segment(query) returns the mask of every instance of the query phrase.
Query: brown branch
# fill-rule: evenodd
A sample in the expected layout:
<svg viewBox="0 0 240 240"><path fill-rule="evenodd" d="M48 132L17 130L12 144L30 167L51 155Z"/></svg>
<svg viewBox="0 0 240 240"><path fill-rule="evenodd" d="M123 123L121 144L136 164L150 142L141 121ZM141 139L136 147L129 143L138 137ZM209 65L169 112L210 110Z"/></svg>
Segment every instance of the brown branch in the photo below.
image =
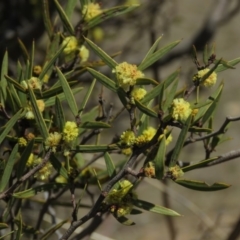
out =
<svg viewBox="0 0 240 240"><path fill-rule="evenodd" d="M23 176L17 181L8 189L2 193L0 195L0 199L4 199L5 198L9 195L21 184L27 180L32 176L39 170L46 165L49 160L50 156L52 152L52 150L49 150L46 154L41 163L34 168L32 169Z"/></svg>

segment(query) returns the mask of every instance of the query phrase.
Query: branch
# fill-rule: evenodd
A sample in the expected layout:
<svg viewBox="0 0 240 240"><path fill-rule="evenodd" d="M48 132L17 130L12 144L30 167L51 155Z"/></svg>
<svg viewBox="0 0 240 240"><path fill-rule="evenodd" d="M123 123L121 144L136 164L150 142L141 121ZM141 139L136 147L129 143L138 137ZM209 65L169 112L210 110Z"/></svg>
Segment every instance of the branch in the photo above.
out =
<svg viewBox="0 0 240 240"><path fill-rule="evenodd" d="M52 152L51 148L46 154L41 163L34 168L28 172L23 176L8 189L4 192L0 194L0 199L3 199L13 192L16 188L17 187L21 184L27 180L32 176L39 170L46 165L49 160L50 156Z"/></svg>

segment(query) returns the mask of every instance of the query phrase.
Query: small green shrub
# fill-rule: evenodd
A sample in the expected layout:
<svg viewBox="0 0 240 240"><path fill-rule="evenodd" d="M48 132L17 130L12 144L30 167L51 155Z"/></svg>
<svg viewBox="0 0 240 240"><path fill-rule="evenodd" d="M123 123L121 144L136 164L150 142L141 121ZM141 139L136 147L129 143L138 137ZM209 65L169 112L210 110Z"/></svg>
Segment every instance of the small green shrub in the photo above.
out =
<svg viewBox="0 0 240 240"><path fill-rule="evenodd" d="M146 70L171 51L180 41L174 42L159 48L161 37L157 39L138 66L125 62L119 63L114 60L114 55L110 56L87 37L89 32L105 20L134 10L139 5L119 6L109 9L103 9L96 3L92 3L87 0L81 0L81 17L77 25L73 26L70 20L77 1L69 0L64 8L54 0L56 10L61 21L63 31L55 30L48 11L48 1L44 1L44 21L49 42L43 66L35 66L35 45L33 41L30 53L20 40L24 61L16 63L14 76L9 74L8 52L3 58L1 72L0 92L1 122L0 134L1 154L0 170L1 174L0 197L6 207L0 218L0 227L5 230L1 236L10 236L14 239L20 239L22 235L40 239L48 239L69 220L63 220L43 232L39 231L45 214L50 206L58 205L71 207L71 225L60 239L68 239L75 229L94 217L109 213L123 225L134 225L127 215L134 214L144 214L141 209L170 216L180 216L180 214L172 210L138 198L136 186L141 187L142 180L147 177L159 180L171 180L184 187L200 191L214 191L229 188L228 184L218 182L211 185L200 181L188 179L186 172L220 163L233 158L228 154L220 156L214 156L214 149L225 140L224 136L231 121L238 121L240 118L227 118L219 129L215 130L213 119L224 85L218 80L220 72L231 68L240 62L240 57L229 62L217 57L213 48L204 47L203 56L203 65L199 63L195 47L193 50L196 72L189 87L178 89L179 69L160 82L147 77ZM203 142L205 155L198 163L182 165L179 160L179 154L184 147L199 141ZM75 191L87 194L89 183L99 186L98 198L87 214L78 218L78 209L83 206L80 199L75 197ZM36 225L27 225L24 221L24 206L28 201L41 202L41 208L34 213L37 219ZM116 130L111 126L124 110L128 113L128 128L119 136L115 136ZM119 98L123 109L106 108L104 92L106 88L114 93L114 101ZM92 97L96 82L102 84L98 107L86 108ZM83 95L83 87L78 85L82 76L87 72L93 79ZM168 146L172 139L172 131L176 128L180 130L176 143L169 150ZM107 128L112 133L107 144L102 143L100 137ZM106 165L103 169L97 169L93 163L103 157ZM57 201L65 192L71 197L71 203ZM200 88L209 88L210 96L205 99L201 94ZM107 66L112 75L106 75L101 72L101 66ZM98 61L89 61L89 51L95 54L99 59ZM39 192L46 193L46 199L42 201ZM116 154L120 155L122 160L114 161L113 159ZM98 28L95 33L100 39L102 33ZM67 102L67 111L63 106L62 101ZM91 161L86 160L86 154L92 157ZM72 119L69 115L68 109L72 114ZM133 178L127 179L130 174Z"/></svg>

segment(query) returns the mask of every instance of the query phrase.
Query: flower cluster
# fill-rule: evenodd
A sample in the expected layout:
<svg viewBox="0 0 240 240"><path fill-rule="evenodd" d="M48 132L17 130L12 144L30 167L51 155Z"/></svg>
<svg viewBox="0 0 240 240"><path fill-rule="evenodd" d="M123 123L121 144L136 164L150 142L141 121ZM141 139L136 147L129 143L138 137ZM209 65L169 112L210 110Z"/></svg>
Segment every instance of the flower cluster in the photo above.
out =
<svg viewBox="0 0 240 240"><path fill-rule="evenodd" d="M19 138L18 139L18 143L20 147L24 147L27 146L27 140L25 138L21 137Z"/></svg>
<svg viewBox="0 0 240 240"><path fill-rule="evenodd" d="M153 138L156 133L156 129L152 127L148 127L147 129L143 131L142 135L138 136L135 141L135 144L139 147L147 143Z"/></svg>
<svg viewBox="0 0 240 240"><path fill-rule="evenodd" d="M32 106L33 105L30 105L27 107L27 111L25 115L25 118L31 120L29 119L33 119L35 118L33 113ZM39 99L40 100L36 100L38 108L41 113L44 111L45 107L45 102L43 100Z"/></svg>
<svg viewBox="0 0 240 240"><path fill-rule="evenodd" d="M121 136L120 135L121 145L125 146L129 146L128 147L133 145L135 142L136 137L135 136L134 132L130 130L126 130L128 131L123 132Z"/></svg>
<svg viewBox="0 0 240 240"><path fill-rule="evenodd" d="M37 89L41 90L42 88L42 84L39 78L35 77L31 77L31 78L27 80L23 80L21 83L21 84L24 88L28 89L29 86L32 89Z"/></svg>
<svg viewBox="0 0 240 240"><path fill-rule="evenodd" d="M102 11L99 4L97 3L90 3L88 4L83 6L82 13L84 17L84 19L88 21L95 17L101 13L102 13Z"/></svg>
<svg viewBox="0 0 240 240"><path fill-rule="evenodd" d="M53 132L55 133L50 133L48 137L45 142L45 146L48 148L51 148L53 152L56 152L56 148L59 144L62 138L62 134L61 134L57 132Z"/></svg>
<svg viewBox="0 0 240 240"><path fill-rule="evenodd" d="M145 165L147 166L144 166L143 171L145 177L154 178L156 177L155 170L155 166L154 162L149 162Z"/></svg>
<svg viewBox="0 0 240 240"><path fill-rule="evenodd" d="M46 181L51 174L53 169L52 164L49 162L47 162L39 171L35 173L34 177L41 181ZM42 162L42 158L38 158L34 160L34 165L37 165L41 163Z"/></svg>
<svg viewBox="0 0 240 240"><path fill-rule="evenodd" d="M133 186L131 182L127 180L122 180L124 181L119 182L119 186L118 189L114 189L110 191L110 192L105 199L104 204L111 205L110 211L115 214L119 217L126 215L130 213L131 213L133 206L132 200L137 198L136 194L132 191L132 188Z"/></svg>
<svg viewBox="0 0 240 240"><path fill-rule="evenodd" d="M186 101L182 98L178 98L173 100L171 112L172 112L172 116L176 121L180 121L182 122L186 121L186 120L192 112L192 110L190 106L190 103Z"/></svg>
<svg viewBox="0 0 240 240"><path fill-rule="evenodd" d="M217 80L217 75L214 71L208 78L204 80L201 84L202 85L206 87L211 87L215 85ZM193 77L193 81L197 81L195 80L200 79L210 71L210 69L206 68L205 69L198 71L198 73Z"/></svg>
<svg viewBox="0 0 240 240"><path fill-rule="evenodd" d="M62 44L63 46L66 45L64 49L63 48L63 53L66 55L70 54L76 51L78 46L78 41L76 37L74 36L68 36L70 37L66 37L63 41Z"/></svg>
<svg viewBox="0 0 240 240"><path fill-rule="evenodd" d="M65 124L63 131L63 140L68 143L74 140L78 137L79 131L76 123L75 122L67 121Z"/></svg>
<svg viewBox="0 0 240 240"><path fill-rule="evenodd" d="M175 180L183 176L184 174L184 173L181 168L177 165L174 166L169 168L167 174L168 175L172 178L171 179Z"/></svg>
<svg viewBox="0 0 240 240"><path fill-rule="evenodd" d="M80 47L79 50L79 56L81 60L81 62L86 62L88 60L89 56L89 51L84 45Z"/></svg>
<svg viewBox="0 0 240 240"><path fill-rule="evenodd" d="M147 92L144 88L135 88L131 93L132 97L136 100L140 101L145 96Z"/></svg>
<svg viewBox="0 0 240 240"><path fill-rule="evenodd" d="M136 84L136 80L139 78L144 77L144 74L139 70L138 70L136 65L127 63L128 62L124 62L122 63L117 65L112 71L114 73L116 73L117 81L118 79L119 86L126 90L130 87L128 86L133 86Z"/></svg>

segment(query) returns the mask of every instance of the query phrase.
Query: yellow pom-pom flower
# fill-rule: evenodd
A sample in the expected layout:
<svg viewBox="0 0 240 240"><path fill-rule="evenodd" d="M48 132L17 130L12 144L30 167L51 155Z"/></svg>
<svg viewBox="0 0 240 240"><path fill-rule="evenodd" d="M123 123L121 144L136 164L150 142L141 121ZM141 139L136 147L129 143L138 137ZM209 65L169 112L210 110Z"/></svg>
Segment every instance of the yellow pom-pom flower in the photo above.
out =
<svg viewBox="0 0 240 240"><path fill-rule="evenodd" d="M50 162L47 162L39 171L35 173L34 177L41 181L46 181L48 179L52 172L53 168ZM34 165L36 165L40 164L42 160L41 158L37 158L34 162Z"/></svg>
<svg viewBox="0 0 240 240"><path fill-rule="evenodd" d="M128 62L124 62L116 66L116 68L111 71L114 73L116 73L116 75L119 85L120 86L124 89L126 90L130 87L128 86L133 86L136 84L136 80L139 78L144 77L144 74L139 70L138 70L136 65L127 63Z"/></svg>
<svg viewBox="0 0 240 240"><path fill-rule="evenodd" d="M121 151L124 155L129 156L132 154L132 149L130 148L124 148L126 149L122 149Z"/></svg>
<svg viewBox="0 0 240 240"><path fill-rule="evenodd" d="M97 3L90 3L88 4L83 6L82 13L84 17L84 19L88 21L95 17L101 13L102 13L102 11L99 4Z"/></svg>
<svg viewBox="0 0 240 240"><path fill-rule="evenodd" d="M76 123L75 122L67 121L65 124L63 131L63 139L64 141L69 143L70 142L74 140L78 137L79 131Z"/></svg>
<svg viewBox="0 0 240 240"><path fill-rule="evenodd" d="M42 67L39 65L37 65L33 67L33 73L38 76L40 75L42 71Z"/></svg>
<svg viewBox="0 0 240 240"><path fill-rule="evenodd" d="M189 116L192 112L192 110L190 106L190 103L186 101L182 98L176 98L178 99L174 99L172 105L172 116L175 120L184 122Z"/></svg>
<svg viewBox="0 0 240 240"><path fill-rule="evenodd" d="M168 175L172 178L171 179L175 180L183 176L184 174L184 173L181 168L177 165L174 166L169 168L167 174Z"/></svg>
<svg viewBox="0 0 240 240"><path fill-rule="evenodd" d="M147 143L153 138L156 133L156 129L152 127L148 127L147 129L143 131L142 135L138 136L135 141L135 144L139 147Z"/></svg>
<svg viewBox="0 0 240 240"><path fill-rule="evenodd" d="M25 138L21 137L19 138L18 139L18 143L20 147L24 147L27 146L27 140Z"/></svg>
<svg viewBox="0 0 240 240"><path fill-rule="evenodd" d="M135 88L132 92L131 94L134 99L139 101L146 95L147 91L143 88Z"/></svg>
<svg viewBox="0 0 240 240"><path fill-rule="evenodd" d="M63 40L62 45L62 46L66 45L64 49L63 48L63 53L66 55L70 54L76 51L78 46L78 41L76 37L74 36L71 36L67 37Z"/></svg>
<svg viewBox="0 0 240 240"><path fill-rule="evenodd" d="M156 133L156 129L152 127L148 127L147 129L143 131L143 135L145 138L147 142L148 140L148 142L153 138Z"/></svg>
<svg viewBox="0 0 240 240"><path fill-rule="evenodd" d="M79 56L81 60L81 62L86 62L88 60L89 56L89 51L83 44L83 47L82 45L80 49L79 47Z"/></svg>
<svg viewBox="0 0 240 240"><path fill-rule="evenodd" d="M134 132L130 130L126 130L128 131L123 132L121 136L120 135L121 145L126 146L132 146L134 143L136 138Z"/></svg>
<svg viewBox="0 0 240 240"><path fill-rule="evenodd" d="M217 75L214 71L208 78L204 80L201 84L202 85L206 87L211 87L215 85L217 80ZM207 68L204 69L199 71L198 72L194 77L193 80L196 81L194 80L199 79L201 78L205 75L211 70Z"/></svg>
<svg viewBox="0 0 240 240"><path fill-rule="evenodd" d="M45 102L44 101L40 99L41 100L36 100L38 108L40 112L43 112L45 108Z"/></svg>
<svg viewBox="0 0 240 240"><path fill-rule="evenodd" d="M62 135L59 133L57 132L53 132L55 133L50 133L48 137L45 142L45 146L48 148L51 148L54 153L56 150L56 148L59 144L62 138Z"/></svg>
<svg viewBox="0 0 240 240"><path fill-rule="evenodd" d="M24 88L28 89L29 86L32 89L37 89L41 90L42 88L42 84L39 78L35 77L31 77L30 79L25 81L24 79L21 83L21 84Z"/></svg>

